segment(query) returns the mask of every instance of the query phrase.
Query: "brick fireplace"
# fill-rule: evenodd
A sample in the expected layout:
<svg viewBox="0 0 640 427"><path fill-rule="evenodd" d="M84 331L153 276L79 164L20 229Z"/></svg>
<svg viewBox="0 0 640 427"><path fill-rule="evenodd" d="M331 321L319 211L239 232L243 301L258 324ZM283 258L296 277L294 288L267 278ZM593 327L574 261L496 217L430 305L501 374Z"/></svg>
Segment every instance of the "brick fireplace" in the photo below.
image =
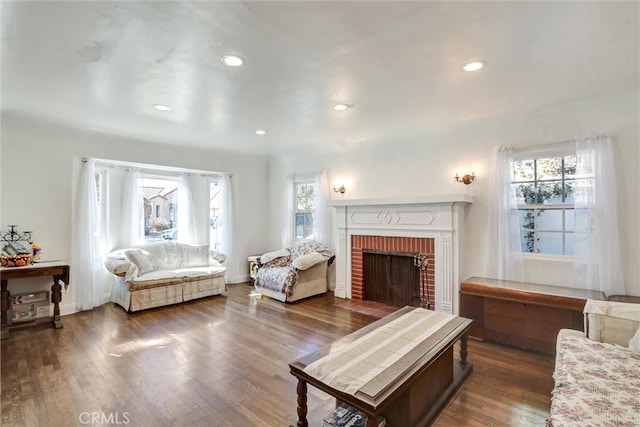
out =
<svg viewBox="0 0 640 427"><path fill-rule="evenodd" d="M421 279L426 278L426 289L421 291L421 300L426 296L435 310L457 314L458 310L459 258L464 207L473 201L470 194L454 194L452 195L431 196L403 199L380 199L334 200L329 203L336 209L335 224L337 237L336 248L336 297L355 299L363 299L365 293L363 280L362 249L418 253L427 257L428 266Z"/></svg>
<svg viewBox="0 0 640 427"><path fill-rule="evenodd" d="M422 306L433 306L435 299L435 258L434 253L435 239L428 238L364 235L351 235L351 299L360 300L366 299L366 284L364 280L363 249L411 253L415 253L428 262L426 267L420 269L420 300Z"/></svg>

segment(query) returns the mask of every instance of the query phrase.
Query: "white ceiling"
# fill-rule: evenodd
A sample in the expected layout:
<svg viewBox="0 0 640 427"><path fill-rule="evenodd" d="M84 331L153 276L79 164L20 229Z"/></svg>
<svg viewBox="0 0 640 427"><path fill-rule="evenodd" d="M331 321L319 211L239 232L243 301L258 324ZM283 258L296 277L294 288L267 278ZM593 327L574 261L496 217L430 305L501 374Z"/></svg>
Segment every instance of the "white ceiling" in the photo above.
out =
<svg viewBox="0 0 640 427"><path fill-rule="evenodd" d="M60 2L2 1L2 108L72 125L161 142L244 151L263 152L298 149L307 151L329 146L386 139L396 141L467 120L625 90L639 90L639 2L333 2ZM244 68L226 68L219 59L224 53L235 53L247 58ZM475 57L487 60L487 68L475 73L463 72L462 64ZM336 112L330 107L339 101L355 105L346 112ZM157 103L173 106L172 112L159 112L151 107ZM266 136L255 136L256 129L266 129Z"/></svg>

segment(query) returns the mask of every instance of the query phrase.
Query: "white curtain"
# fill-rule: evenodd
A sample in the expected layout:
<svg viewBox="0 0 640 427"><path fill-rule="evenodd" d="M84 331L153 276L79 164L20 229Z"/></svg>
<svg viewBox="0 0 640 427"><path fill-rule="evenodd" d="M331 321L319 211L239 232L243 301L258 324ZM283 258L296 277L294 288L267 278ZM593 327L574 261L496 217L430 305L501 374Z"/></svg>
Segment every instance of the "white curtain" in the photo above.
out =
<svg viewBox="0 0 640 427"><path fill-rule="evenodd" d="M330 246L330 237L329 222L330 222L328 202L329 194L328 172L325 170L317 174L315 181L315 222L314 226L315 236L315 240L327 246Z"/></svg>
<svg viewBox="0 0 640 427"><path fill-rule="evenodd" d="M144 239L144 217L143 219L144 202L142 197L139 193L138 180L139 182L139 171L132 168L125 169L122 197L121 216L121 235L120 248L126 248L139 243Z"/></svg>
<svg viewBox="0 0 640 427"><path fill-rule="evenodd" d="M524 273L519 218L515 189L513 188L511 168L513 153L511 147L500 147L495 150L491 169L493 173L489 201L488 215L489 219L486 258L486 273L487 277L507 280L524 281Z"/></svg>
<svg viewBox="0 0 640 427"><path fill-rule="evenodd" d="M180 174L178 184L178 202L177 217L178 227L177 240L182 243L193 244L197 242L197 233L193 207L193 201L190 180L189 176L186 174Z"/></svg>
<svg viewBox="0 0 640 427"><path fill-rule="evenodd" d="M233 195L232 176L225 174L222 179L221 192L221 213L222 235L221 250L227 257L225 264L227 271L227 279L232 280L239 276L238 258L235 253L234 241L235 235L235 213Z"/></svg>
<svg viewBox="0 0 640 427"><path fill-rule="evenodd" d="M285 202L286 210L283 216L281 225L282 229L281 238L282 248L287 248L291 246L293 241L293 229L294 227L293 222L295 205L294 207L294 177L290 175L287 179L285 191L284 193L286 198Z"/></svg>
<svg viewBox="0 0 640 427"><path fill-rule="evenodd" d="M603 291L606 295L625 294L617 218L617 207L616 184L612 142L607 134L584 138L577 141L577 156L575 202L575 261L576 285L589 289Z"/></svg>
<svg viewBox="0 0 640 427"><path fill-rule="evenodd" d="M94 172L94 161L90 159L83 159L81 167L73 214L72 241L72 265L71 272L72 278L71 282L77 289L77 310L89 310L104 303L105 289L104 285L105 281L104 268L100 249L99 218L96 182Z"/></svg>

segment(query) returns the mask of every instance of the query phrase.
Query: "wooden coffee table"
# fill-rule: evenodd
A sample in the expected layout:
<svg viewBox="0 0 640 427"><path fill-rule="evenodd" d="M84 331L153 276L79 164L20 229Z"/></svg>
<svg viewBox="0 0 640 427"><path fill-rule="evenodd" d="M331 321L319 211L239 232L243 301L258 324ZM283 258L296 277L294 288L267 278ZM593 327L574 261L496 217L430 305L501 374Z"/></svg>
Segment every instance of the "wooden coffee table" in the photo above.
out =
<svg viewBox="0 0 640 427"><path fill-rule="evenodd" d="M343 355L371 341L392 322L406 315L432 317L432 313L419 312L413 307L405 307L315 352L290 363L290 372L298 379L297 392L297 427L306 427L310 425L307 415L307 383L336 398L336 404L343 402L356 408L367 414L367 427L377 426L377 416L384 416L389 427L423 426L429 422L457 388L472 371L472 364L467 362L467 336L473 320L453 316L444 320L446 324L439 323L428 330L435 330L432 335L425 339L420 338L412 348L385 368L376 368L377 373L363 384L354 392L344 392L344 384L337 385L333 380L324 380L314 373L313 368L336 356ZM459 340L461 344L459 361L454 363L453 346ZM313 427L322 425L322 412L317 420L312 420ZM393 348L383 348L375 351L395 350L398 346L394 343Z"/></svg>

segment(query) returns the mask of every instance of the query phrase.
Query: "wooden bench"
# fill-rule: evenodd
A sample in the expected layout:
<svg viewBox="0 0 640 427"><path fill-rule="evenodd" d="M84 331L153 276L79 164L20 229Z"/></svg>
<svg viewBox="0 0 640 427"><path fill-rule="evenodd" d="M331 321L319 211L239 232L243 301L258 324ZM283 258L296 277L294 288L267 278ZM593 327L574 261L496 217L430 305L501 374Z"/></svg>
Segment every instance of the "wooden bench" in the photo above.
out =
<svg viewBox="0 0 640 427"><path fill-rule="evenodd" d="M599 291L592 291L580 289L475 277L471 277L462 283L460 289L460 316L475 320L469 333L471 337L549 354L555 354L556 337L560 329L566 328L584 331L584 317L582 312L587 299L606 300L605 294Z"/></svg>

